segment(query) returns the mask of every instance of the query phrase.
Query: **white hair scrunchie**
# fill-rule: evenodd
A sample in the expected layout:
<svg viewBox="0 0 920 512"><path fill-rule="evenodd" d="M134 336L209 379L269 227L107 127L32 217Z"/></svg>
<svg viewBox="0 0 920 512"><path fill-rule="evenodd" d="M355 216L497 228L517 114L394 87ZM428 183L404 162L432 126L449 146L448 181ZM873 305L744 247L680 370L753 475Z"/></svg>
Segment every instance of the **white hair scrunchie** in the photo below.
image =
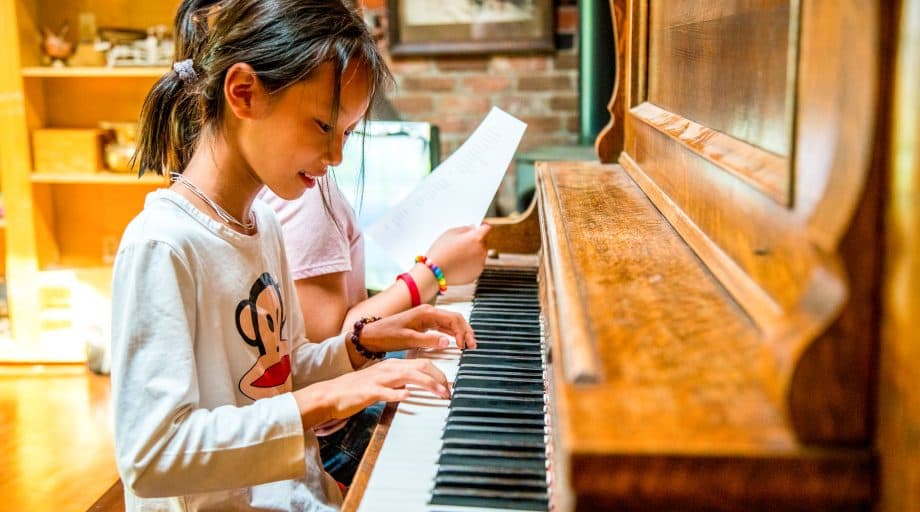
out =
<svg viewBox="0 0 920 512"><path fill-rule="evenodd" d="M191 59L185 59L185 60L177 62L173 64L173 69L182 81L187 83L191 83L197 80L197 74L194 69L193 60Z"/></svg>

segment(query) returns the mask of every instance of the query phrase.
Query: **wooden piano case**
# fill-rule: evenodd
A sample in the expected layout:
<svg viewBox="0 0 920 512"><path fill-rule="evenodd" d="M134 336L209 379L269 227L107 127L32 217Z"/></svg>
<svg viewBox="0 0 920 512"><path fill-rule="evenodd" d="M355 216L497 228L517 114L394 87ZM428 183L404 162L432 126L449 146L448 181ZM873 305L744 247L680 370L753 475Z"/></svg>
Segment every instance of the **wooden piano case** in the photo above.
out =
<svg viewBox="0 0 920 512"><path fill-rule="evenodd" d="M611 105L612 121L596 142L600 162L538 163L538 194L542 241L542 291L553 365L552 390L556 502L560 510L858 510L869 507L874 495L874 460L871 450L871 400L878 332L877 301L881 252L881 177L871 165L879 71L880 8L876 2L816 0L612 0L619 67Z"/></svg>

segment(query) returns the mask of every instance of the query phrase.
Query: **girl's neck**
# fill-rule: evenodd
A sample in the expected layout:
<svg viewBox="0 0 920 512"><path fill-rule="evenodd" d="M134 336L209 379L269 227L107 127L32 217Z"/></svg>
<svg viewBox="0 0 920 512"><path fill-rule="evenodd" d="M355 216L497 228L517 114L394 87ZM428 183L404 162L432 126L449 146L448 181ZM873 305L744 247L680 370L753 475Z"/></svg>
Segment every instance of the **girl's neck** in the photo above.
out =
<svg viewBox="0 0 920 512"><path fill-rule="evenodd" d="M245 161L236 149L229 145L224 137L203 134L195 151L183 172L183 176L208 197L233 217L243 223L249 220L252 202L262 187L262 183L247 165L240 165ZM180 184L173 184L172 189L189 199L201 210L216 220L224 222L212 208L188 189ZM246 234L250 234L238 226L227 224L232 228Z"/></svg>

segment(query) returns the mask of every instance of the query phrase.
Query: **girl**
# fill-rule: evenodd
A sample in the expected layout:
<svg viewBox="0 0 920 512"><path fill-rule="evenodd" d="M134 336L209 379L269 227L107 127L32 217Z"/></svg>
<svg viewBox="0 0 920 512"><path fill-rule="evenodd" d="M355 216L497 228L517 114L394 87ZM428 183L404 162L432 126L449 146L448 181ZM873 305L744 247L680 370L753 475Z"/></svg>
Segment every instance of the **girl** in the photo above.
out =
<svg viewBox="0 0 920 512"><path fill-rule="evenodd" d="M253 199L264 185L286 200L298 197L341 158L341 144L367 109L375 93L390 77L361 19L337 0L183 0L176 15L177 63L152 89L142 109L139 168L175 171L172 187L149 195L144 209L127 227L115 262L113 292L113 381L117 465L124 484L127 510L331 510L341 502L340 490L322 469L313 427L337 418L346 418L374 402L400 400L408 396L406 385L419 386L444 399L450 394L444 374L425 361L388 360L376 365L366 364L387 351L413 347L446 347L448 334L463 348L476 346L471 330L461 316L424 306L379 320L361 319L351 331L317 345L305 342L303 322L286 259L279 224L269 208Z"/></svg>

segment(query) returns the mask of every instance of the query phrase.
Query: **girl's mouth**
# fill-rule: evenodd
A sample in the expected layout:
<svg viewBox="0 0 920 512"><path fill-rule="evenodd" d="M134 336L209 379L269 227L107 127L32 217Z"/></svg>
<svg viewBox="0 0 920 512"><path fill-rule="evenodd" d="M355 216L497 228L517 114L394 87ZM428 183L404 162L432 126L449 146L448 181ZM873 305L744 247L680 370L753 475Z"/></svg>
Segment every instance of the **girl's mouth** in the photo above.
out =
<svg viewBox="0 0 920 512"><path fill-rule="evenodd" d="M315 178L309 175L304 171L300 171L302 172L298 173L302 181L307 188L311 188L315 186L316 182Z"/></svg>

